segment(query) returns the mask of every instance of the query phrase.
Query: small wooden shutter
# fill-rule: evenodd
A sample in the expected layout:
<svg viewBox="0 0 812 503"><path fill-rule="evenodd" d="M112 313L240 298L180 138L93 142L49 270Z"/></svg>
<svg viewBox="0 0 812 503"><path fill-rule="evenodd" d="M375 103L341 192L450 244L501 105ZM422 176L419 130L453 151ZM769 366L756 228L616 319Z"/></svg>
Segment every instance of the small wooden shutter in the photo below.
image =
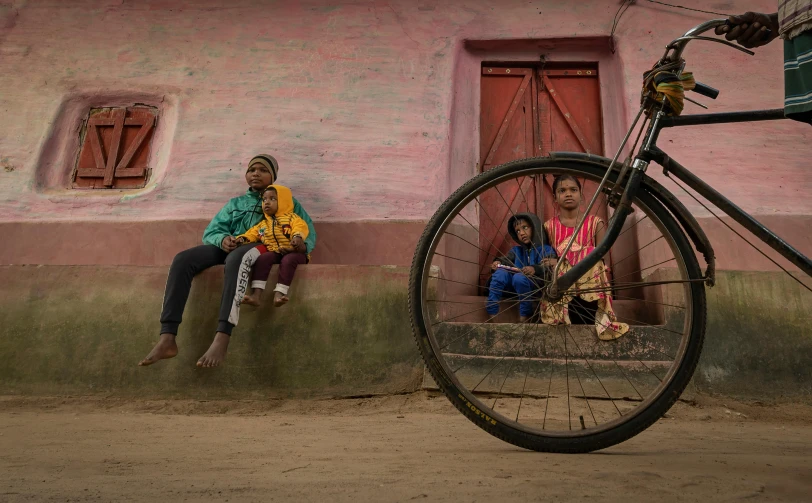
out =
<svg viewBox="0 0 812 503"><path fill-rule="evenodd" d="M84 125L82 145L73 179L73 187L83 189L128 189L144 187L150 175L150 169L148 165L151 142L158 114L155 108L141 106L128 107L92 109Z"/></svg>

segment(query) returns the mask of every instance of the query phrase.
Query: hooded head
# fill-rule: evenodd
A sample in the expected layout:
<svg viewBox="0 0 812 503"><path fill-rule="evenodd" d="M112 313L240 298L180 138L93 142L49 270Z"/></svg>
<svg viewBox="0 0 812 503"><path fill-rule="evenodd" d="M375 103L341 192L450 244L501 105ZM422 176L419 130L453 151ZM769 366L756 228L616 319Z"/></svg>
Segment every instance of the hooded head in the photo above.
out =
<svg viewBox="0 0 812 503"><path fill-rule="evenodd" d="M532 235L531 239L532 247L541 247L545 245L545 241L544 234L540 219L535 214L529 213L517 213L510 217L507 224L509 236L518 244L530 248L531 244L525 244L520 240L515 228L516 222L523 220L528 221L532 230Z"/></svg>
<svg viewBox="0 0 812 503"><path fill-rule="evenodd" d="M294 212L294 206L292 193L290 189L284 186L278 185L269 185L262 191L263 211L267 216L288 214Z"/></svg>

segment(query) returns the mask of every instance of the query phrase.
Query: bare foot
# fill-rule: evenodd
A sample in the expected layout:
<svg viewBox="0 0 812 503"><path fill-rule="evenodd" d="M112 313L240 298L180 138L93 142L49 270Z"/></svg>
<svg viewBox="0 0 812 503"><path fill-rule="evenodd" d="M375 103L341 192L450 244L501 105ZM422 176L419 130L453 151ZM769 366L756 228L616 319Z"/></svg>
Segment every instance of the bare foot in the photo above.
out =
<svg viewBox="0 0 812 503"><path fill-rule="evenodd" d="M283 305L289 301L289 298L284 294L280 292L276 291L275 293L274 291L274 306L279 307Z"/></svg>
<svg viewBox="0 0 812 503"><path fill-rule="evenodd" d="M260 306L260 298L262 291L260 289L258 294L256 290L251 294L246 294L240 303L255 306Z"/></svg>
<svg viewBox="0 0 812 503"><path fill-rule="evenodd" d="M213 341L206 353L198 360L197 365L198 367L209 368L218 366L225 360L230 338L228 334L221 332L217 332Z"/></svg>
<svg viewBox="0 0 812 503"><path fill-rule="evenodd" d="M152 350L138 365L141 366L148 366L157 362L163 359L167 359L175 357L178 353L178 348L175 341L175 334L167 333L161 334L159 342L154 346Z"/></svg>

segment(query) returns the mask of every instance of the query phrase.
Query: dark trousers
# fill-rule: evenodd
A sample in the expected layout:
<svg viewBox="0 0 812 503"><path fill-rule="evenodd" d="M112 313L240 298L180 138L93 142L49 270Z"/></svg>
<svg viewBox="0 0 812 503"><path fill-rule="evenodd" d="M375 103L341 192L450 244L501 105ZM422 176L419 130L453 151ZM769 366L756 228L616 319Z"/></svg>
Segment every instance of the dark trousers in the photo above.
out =
<svg viewBox="0 0 812 503"><path fill-rule="evenodd" d="M284 254L269 251L261 254L255 262L252 277L252 287L264 289L273 264L280 264L276 291L280 291L284 294L287 294L287 289L292 283L296 269L298 265L307 263L307 257L305 254L296 252Z"/></svg>
<svg viewBox="0 0 812 503"><path fill-rule="evenodd" d="M577 296L573 298L568 307L570 320L573 325L594 325L598 306L598 301L586 301Z"/></svg>
<svg viewBox="0 0 812 503"><path fill-rule="evenodd" d="M246 253L258 245L254 243L241 246L229 253L213 245L201 245L181 252L176 255L170 268L165 289L161 319L161 333L177 334L194 276L206 269L218 265L225 264L223 289L217 330L230 335L235 324L228 321L237 297L243 298L239 293L240 285L244 294L247 281L245 273L241 273L241 267L244 271L243 260Z"/></svg>

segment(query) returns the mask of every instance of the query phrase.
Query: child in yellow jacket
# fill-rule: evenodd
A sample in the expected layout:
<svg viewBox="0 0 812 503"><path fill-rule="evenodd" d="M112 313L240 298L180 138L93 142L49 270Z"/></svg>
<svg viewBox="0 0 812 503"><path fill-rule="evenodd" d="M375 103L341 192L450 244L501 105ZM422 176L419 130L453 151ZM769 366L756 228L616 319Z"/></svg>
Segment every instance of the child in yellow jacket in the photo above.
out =
<svg viewBox="0 0 812 503"><path fill-rule="evenodd" d="M280 265L277 285L274 289L274 304L278 307L289 301L288 292L298 265L309 261L304 242L308 235L308 224L293 211L294 206L292 193L289 188L279 185L269 185L262 193L262 207L265 219L235 239L241 244L259 242L263 244L248 252L258 255L258 257L247 257L251 263L251 258L255 258L251 286L253 290L251 294L246 294L242 300L245 304L259 305L260 298L266 286L271 267L275 264Z"/></svg>

